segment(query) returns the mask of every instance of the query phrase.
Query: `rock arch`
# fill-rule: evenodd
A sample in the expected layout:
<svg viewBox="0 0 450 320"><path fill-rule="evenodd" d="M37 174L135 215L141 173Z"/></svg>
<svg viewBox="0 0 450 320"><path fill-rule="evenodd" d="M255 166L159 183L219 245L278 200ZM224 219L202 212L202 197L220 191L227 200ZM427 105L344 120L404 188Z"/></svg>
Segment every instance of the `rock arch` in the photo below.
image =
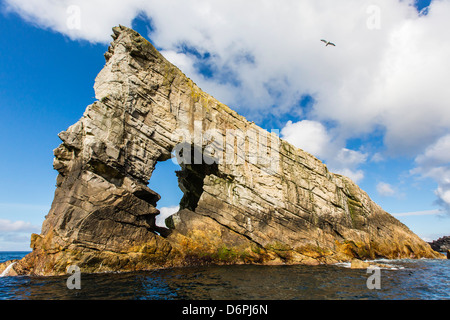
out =
<svg viewBox="0 0 450 320"><path fill-rule="evenodd" d="M436 253L423 241L397 220L384 211L349 179L329 172L324 164L312 156L260 128L204 92L158 52L150 43L133 30L121 26L113 29L113 41L105 55L106 65L96 78L95 89L97 101L88 107L80 120L59 135L63 143L54 151L54 167L58 172L54 201L42 227L41 235L32 235L31 244L33 251L15 266L17 273L47 275L65 273L68 265L78 265L84 272L127 271L206 263L330 263L358 258L436 257ZM155 226L156 204L161 197L147 186L157 161L167 160L183 143L205 155L200 163L185 164L179 174L180 184L185 194L181 210L169 219L170 230Z"/></svg>

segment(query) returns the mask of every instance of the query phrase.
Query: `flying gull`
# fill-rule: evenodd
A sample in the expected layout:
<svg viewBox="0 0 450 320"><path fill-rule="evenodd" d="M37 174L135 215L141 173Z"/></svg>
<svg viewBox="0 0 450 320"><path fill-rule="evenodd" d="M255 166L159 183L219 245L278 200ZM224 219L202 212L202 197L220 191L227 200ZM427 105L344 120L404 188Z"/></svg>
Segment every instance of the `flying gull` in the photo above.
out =
<svg viewBox="0 0 450 320"><path fill-rule="evenodd" d="M322 39L320 40L326 44L326 46L330 45L333 46L337 46L333 43L332 43L329 41Z"/></svg>

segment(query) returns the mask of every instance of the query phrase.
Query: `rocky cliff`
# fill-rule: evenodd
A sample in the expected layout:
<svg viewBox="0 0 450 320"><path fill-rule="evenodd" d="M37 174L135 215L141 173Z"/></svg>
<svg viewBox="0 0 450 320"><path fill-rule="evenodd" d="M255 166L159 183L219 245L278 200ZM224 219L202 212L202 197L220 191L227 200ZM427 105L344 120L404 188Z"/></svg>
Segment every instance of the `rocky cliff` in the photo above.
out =
<svg viewBox="0 0 450 320"><path fill-rule="evenodd" d="M430 246L372 201L369 196L348 178L329 172L321 161L250 122L203 91L165 58L147 41L133 30L121 26L113 29L113 41L105 55L106 65L96 78L95 89L97 101L88 107L80 120L59 135L62 143L54 152L54 167L58 172L57 187L51 209L43 224L41 234L33 234L31 241L32 252L14 266L14 272L20 274L53 275L64 274L70 265L77 265L85 272L128 271L211 263L308 264L331 263L354 259L439 257ZM170 159L174 154L180 163L179 185L184 194L180 204L180 211L166 221L167 229L155 226L155 218L160 212L155 208L160 196L147 186L157 162Z"/></svg>
<svg viewBox="0 0 450 320"><path fill-rule="evenodd" d="M446 236L442 237L429 243L432 249L439 252L443 252L445 253L448 251L450 251L450 236Z"/></svg>

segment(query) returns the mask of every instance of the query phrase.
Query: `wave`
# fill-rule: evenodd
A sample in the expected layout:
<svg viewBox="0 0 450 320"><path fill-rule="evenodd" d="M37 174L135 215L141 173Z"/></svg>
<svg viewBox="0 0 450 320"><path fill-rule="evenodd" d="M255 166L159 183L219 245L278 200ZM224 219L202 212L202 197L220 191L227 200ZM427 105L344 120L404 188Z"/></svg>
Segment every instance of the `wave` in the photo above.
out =
<svg viewBox="0 0 450 320"><path fill-rule="evenodd" d="M17 262L12 262L14 263L9 264L7 268L0 274L0 277L4 277L8 275L9 273L9 272L16 263Z"/></svg>
<svg viewBox="0 0 450 320"><path fill-rule="evenodd" d="M389 264L385 263L385 261L389 261L391 262L393 260L383 259L379 259L375 260L366 260L363 262L373 263L367 268L375 267L379 267L380 269L391 270L398 270L405 269L405 267L400 265ZM340 267L348 268L351 268L351 262L340 262L338 263L333 264ZM382 264L378 263L380 262L384 262Z"/></svg>
<svg viewBox="0 0 450 320"><path fill-rule="evenodd" d="M347 268L351 268L351 263L349 262L340 262L336 263L333 265L342 267Z"/></svg>

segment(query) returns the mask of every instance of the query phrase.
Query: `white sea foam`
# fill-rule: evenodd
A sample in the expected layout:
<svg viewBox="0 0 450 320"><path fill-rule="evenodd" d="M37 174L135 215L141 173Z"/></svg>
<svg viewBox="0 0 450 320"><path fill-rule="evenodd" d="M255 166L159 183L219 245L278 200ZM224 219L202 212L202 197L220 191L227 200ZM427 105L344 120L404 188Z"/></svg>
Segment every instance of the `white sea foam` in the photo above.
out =
<svg viewBox="0 0 450 320"><path fill-rule="evenodd" d="M405 261L405 259L376 259L374 260L367 260L367 262L380 263L385 267L380 268L383 269L394 270L398 270L405 269L405 267L401 265L397 264L392 264L392 262L398 262ZM391 263L386 263L386 262L390 262Z"/></svg>
<svg viewBox="0 0 450 320"><path fill-rule="evenodd" d="M9 265L8 266L0 275L0 277L4 277L8 275L9 273L9 272L16 263L17 262L14 262Z"/></svg>
<svg viewBox="0 0 450 320"><path fill-rule="evenodd" d="M351 268L351 263L349 262L338 262L340 263L335 263L334 265L346 268Z"/></svg>
<svg viewBox="0 0 450 320"><path fill-rule="evenodd" d="M387 259L378 259L376 260L367 260L364 262L372 263L370 262L375 263L369 267L369 268L372 266L378 266L377 263L382 263L382 266L379 266L380 269L391 270L398 270L405 269L405 267L398 265L388 264L384 262L387 261L391 261ZM338 263L333 264L340 267L348 268L351 268L351 262L340 262Z"/></svg>

